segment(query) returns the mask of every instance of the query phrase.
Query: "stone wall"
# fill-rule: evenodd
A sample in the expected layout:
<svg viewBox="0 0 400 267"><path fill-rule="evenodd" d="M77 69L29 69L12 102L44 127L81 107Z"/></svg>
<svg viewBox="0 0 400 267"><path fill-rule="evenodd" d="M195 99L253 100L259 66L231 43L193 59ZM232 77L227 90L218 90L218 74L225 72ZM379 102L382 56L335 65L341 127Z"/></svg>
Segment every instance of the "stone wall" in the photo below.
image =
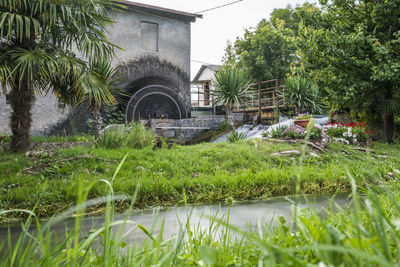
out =
<svg viewBox="0 0 400 267"><path fill-rule="evenodd" d="M222 115L211 115L207 116L203 116L196 118L192 118L179 120L151 119L149 122L150 127L153 129L156 134L162 137L169 138L176 138L182 141L188 141L194 138L203 132L209 130L217 128L226 121L226 116ZM233 113L235 122L239 123L243 123L243 113Z"/></svg>
<svg viewBox="0 0 400 267"><path fill-rule="evenodd" d="M66 119L70 111L69 107L63 108L59 108L57 99L53 94L49 94L45 96L38 97L33 106L32 111L32 120L31 135L43 135L49 128L58 123ZM11 130L9 124L9 120L12 110L11 105L6 103L6 97L3 93L0 96L0 134L10 134Z"/></svg>

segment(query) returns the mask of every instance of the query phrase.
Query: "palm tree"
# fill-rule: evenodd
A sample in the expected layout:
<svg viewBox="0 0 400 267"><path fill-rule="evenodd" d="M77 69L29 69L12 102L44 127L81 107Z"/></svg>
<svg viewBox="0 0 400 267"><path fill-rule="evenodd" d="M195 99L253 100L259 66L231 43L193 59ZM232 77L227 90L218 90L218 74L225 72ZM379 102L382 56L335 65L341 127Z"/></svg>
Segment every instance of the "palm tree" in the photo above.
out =
<svg viewBox="0 0 400 267"><path fill-rule="evenodd" d="M36 96L52 92L63 101L71 105L79 103L85 94L85 88L82 84L82 77L90 68L89 62L99 58L111 58L115 46L107 41L105 35L106 27L113 22L109 14L118 6L113 0L77 0L71 1L49 0L0 0L0 56L0 82L4 93L9 92L12 110L11 121L12 140L11 149L16 152L27 150L30 146L30 130L32 118L31 108ZM75 53L79 54L81 59L78 59Z"/></svg>
<svg viewBox="0 0 400 267"><path fill-rule="evenodd" d="M119 79L117 75L117 68L112 67L110 61L101 59L92 63L89 70L84 74L82 84L85 89L86 89L88 97L89 104L93 118L94 122L94 130L95 138L98 139L102 128L102 117L100 111L101 107L105 105L112 104L116 104L116 99L114 95L119 94L119 90L115 86Z"/></svg>
<svg viewBox="0 0 400 267"><path fill-rule="evenodd" d="M245 105L245 101L248 95L247 93L250 88L250 83L245 74L241 70L234 68L224 68L217 72L213 81L212 80L212 84L214 88L210 93L215 96L216 103L223 104L226 109L227 120L233 132L235 131L234 121L233 119L232 112L235 104Z"/></svg>

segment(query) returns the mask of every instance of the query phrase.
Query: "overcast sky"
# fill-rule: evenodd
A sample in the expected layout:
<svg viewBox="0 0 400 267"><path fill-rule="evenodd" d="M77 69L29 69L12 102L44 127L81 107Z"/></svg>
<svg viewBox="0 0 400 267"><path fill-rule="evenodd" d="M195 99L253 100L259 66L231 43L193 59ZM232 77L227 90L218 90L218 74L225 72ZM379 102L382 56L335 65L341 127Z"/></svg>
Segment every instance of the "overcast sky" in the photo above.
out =
<svg viewBox="0 0 400 267"><path fill-rule="evenodd" d="M234 41L237 37L243 35L244 29L256 26L261 19L269 17L272 11L276 8L284 8L289 4L293 6L300 5L308 1L305 0L244 0L235 4L211 11L203 13L203 19L199 19L194 23L192 23L192 56L191 73L192 79L202 65L196 61L220 65L228 39ZM196 13L207 9L234 2L236 0L134 0L134 2L139 2L147 4L189 12ZM315 2L316 1L310 0L308 2Z"/></svg>

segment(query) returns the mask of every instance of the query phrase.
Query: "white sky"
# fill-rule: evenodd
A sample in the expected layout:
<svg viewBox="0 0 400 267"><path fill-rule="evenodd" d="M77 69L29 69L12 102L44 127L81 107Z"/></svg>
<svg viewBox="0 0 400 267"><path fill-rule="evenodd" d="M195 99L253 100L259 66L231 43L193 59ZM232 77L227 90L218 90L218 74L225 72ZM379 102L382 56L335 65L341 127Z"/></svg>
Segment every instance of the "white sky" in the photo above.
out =
<svg viewBox="0 0 400 267"><path fill-rule="evenodd" d="M244 1L218 9L203 13L203 19L199 19L194 23L192 23L192 37L191 74L192 79L198 71L202 64L193 61L199 61L212 64L220 64L223 57L228 39L233 41L239 36L243 36L244 29L256 26L261 19L270 17L271 12L276 8L285 8L289 3L293 6L300 5L308 1L305 0L244 0ZM233 2L235 0L134 0L132 1L194 13L211 8ZM309 0L311 3L316 1Z"/></svg>

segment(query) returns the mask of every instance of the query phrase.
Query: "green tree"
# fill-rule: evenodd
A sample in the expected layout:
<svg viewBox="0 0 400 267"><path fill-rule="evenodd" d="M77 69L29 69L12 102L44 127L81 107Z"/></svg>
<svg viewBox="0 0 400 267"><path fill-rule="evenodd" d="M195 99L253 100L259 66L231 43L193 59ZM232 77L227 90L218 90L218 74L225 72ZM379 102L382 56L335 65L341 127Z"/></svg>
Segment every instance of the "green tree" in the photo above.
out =
<svg viewBox="0 0 400 267"><path fill-rule="evenodd" d="M295 47L293 40L294 34L293 30L285 27L285 22L277 19L274 24L268 21L264 20L259 23L255 29L247 29L242 39L238 38L232 46L229 42L224 59L226 65L236 66L241 69L250 77L254 80L260 81L269 80L277 78L280 79L290 72L290 64L296 60Z"/></svg>
<svg viewBox="0 0 400 267"><path fill-rule="evenodd" d="M215 96L216 103L224 105L226 109L227 120L233 132L235 131L234 121L233 119L232 112L235 105L236 104L244 105L248 95L248 91L250 88L250 84L249 80L244 72L238 69L234 68L224 68L217 72L212 83L214 88L210 93Z"/></svg>
<svg viewBox="0 0 400 267"><path fill-rule="evenodd" d="M387 142L392 143L394 132L394 116L400 112L400 0L381 1L375 0L336 0L332 1L320 0L321 10L301 13L302 23L297 41L298 53L301 60L301 68L317 80L325 89L331 102L349 110L354 114L367 118L370 122L377 123L382 122Z"/></svg>
<svg viewBox="0 0 400 267"><path fill-rule="evenodd" d="M286 8L276 9L271 13L271 17L270 20L272 24L276 27L278 27L281 20L285 22L285 27L289 28L290 29L296 34L297 34L298 28L300 22L300 18L296 10L290 5L289 4ZM311 5L306 3L305 6L309 5Z"/></svg>
<svg viewBox="0 0 400 267"><path fill-rule="evenodd" d="M81 101L87 89L84 87L81 79L90 68L90 63L99 58L109 58L113 53L114 46L106 40L105 33L106 27L113 22L109 14L117 5L111 0L77 0L73 1L61 0L0 0L0 39L0 81L4 93L9 92L12 109L11 121L12 139L11 147L13 151L24 151L30 147L31 108L36 96L52 91L58 98L69 104L76 104ZM80 53L80 60L74 52Z"/></svg>

